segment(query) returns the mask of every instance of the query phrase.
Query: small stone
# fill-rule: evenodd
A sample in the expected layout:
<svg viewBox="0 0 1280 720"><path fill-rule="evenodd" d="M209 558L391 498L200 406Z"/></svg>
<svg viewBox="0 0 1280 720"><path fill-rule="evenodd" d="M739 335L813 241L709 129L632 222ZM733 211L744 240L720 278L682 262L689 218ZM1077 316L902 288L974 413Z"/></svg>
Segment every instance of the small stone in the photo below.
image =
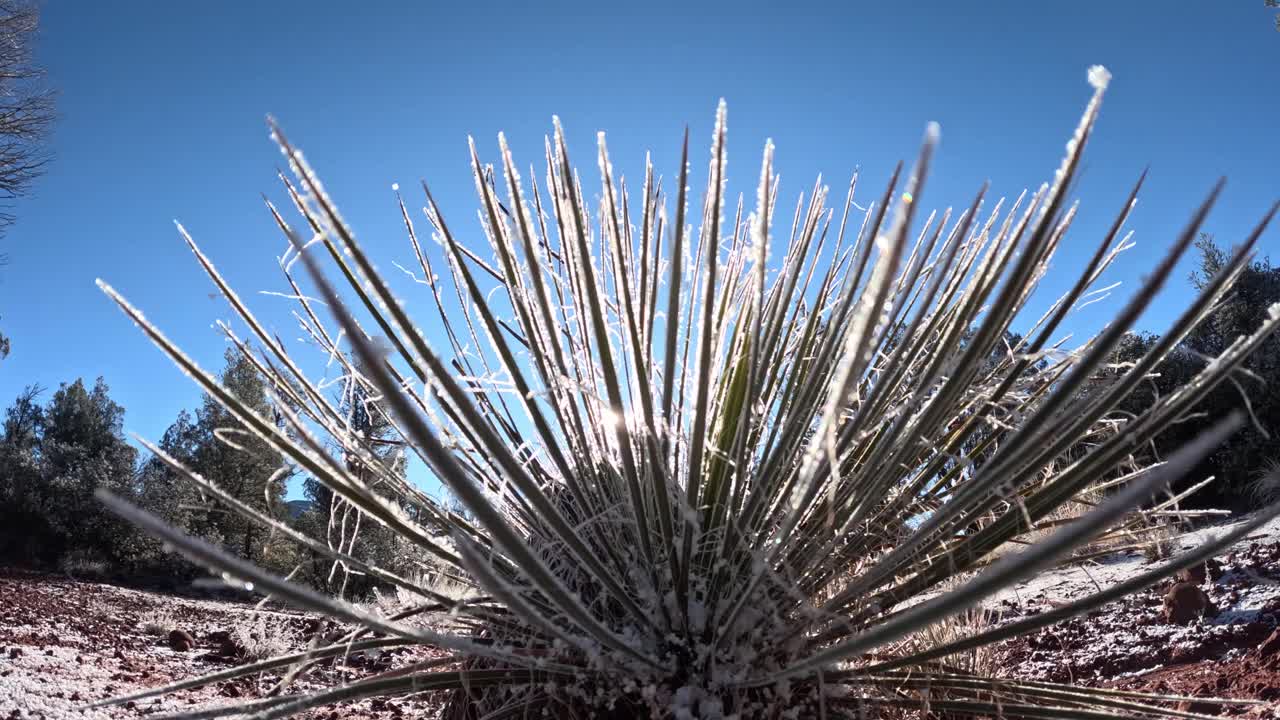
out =
<svg viewBox="0 0 1280 720"><path fill-rule="evenodd" d="M245 648L228 632L219 632L213 634L210 639L214 641L217 645L216 655L220 657L229 658L237 658L243 656L246 652Z"/></svg>
<svg viewBox="0 0 1280 720"><path fill-rule="evenodd" d="M168 644L174 651L181 652L185 652L191 650L195 645L195 641L191 634L182 630L175 629L171 631L168 637Z"/></svg>
<svg viewBox="0 0 1280 720"><path fill-rule="evenodd" d="M1212 606L1208 597L1196 584L1189 582L1180 582L1172 587L1165 596L1163 606L1163 618L1166 623L1185 625L1207 614L1212 614Z"/></svg>

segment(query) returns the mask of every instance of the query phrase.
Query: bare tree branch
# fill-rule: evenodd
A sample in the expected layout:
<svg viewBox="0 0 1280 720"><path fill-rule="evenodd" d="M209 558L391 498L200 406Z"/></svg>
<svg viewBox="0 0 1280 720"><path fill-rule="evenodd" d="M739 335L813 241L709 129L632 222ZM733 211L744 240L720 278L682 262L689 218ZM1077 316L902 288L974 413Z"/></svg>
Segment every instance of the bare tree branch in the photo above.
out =
<svg viewBox="0 0 1280 720"><path fill-rule="evenodd" d="M43 85L44 70L33 63L32 45L39 27L40 7L34 0L0 0L0 234L15 220L5 202L24 196L50 159L43 143L55 118L55 94Z"/></svg>
<svg viewBox="0 0 1280 720"><path fill-rule="evenodd" d="M55 93L43 85L44 71L33 62L32 46L39 28L40 6L38 0L0 0L0 237L15 220L11 210L11 202L27 193L33 183L43 172L50 156L44 144L55 117ZM0 360L9 354L9 339L0 333ZM7 264L7 256L0 252L0 265Z"/></svg>

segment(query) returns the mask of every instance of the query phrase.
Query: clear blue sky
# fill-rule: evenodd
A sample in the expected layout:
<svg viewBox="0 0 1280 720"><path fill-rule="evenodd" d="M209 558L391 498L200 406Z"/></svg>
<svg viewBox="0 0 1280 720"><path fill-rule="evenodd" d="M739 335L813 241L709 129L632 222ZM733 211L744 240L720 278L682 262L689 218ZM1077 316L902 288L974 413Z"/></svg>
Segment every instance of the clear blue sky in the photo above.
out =
<svg viewBox="0 0 1280 720"><path fill-rule="evenodd" d="M180 219L242 292L283 289L274 260L285 248L258 196L284 197L273 176L280 157L267 138L263 117L272 112L302 148L384 270L412 261L389 187L430 180L453 226L479 242L465 139L473 133L489 161L496 160L496 132L506 130L522 164L537 163L552 114L561 115L584 176L594 183L594 131L607 129L616 166L638 179L644 149L653 149L659 170L674 175L682 124L693 130L695 188L701 188L714 105L721 96L730 104L730 175L743 190L757 178L761 143L772 136L790 201L821 171L836 188L861 164L868 194L878 189L897 159L912 159L927 120L941 122L944 141L924 206L965 205L986 178L996 194L1011 196L1050 177L1089 93L1085 68L1104 63L1115 75L1080 187L1083 210L1056 267L1075 268L1112 218L1130 184L1147 163L1153 172L1132 224L1138 244L1111 276L1132 290L1219 174L1230 177L1225 198L1207 225L1224 242L1238 241L1280 193L1280 33L1262 0L1043 3L1017 2L678 3L480 3L312 2L48 2L38 53L61 97L50 171L16 209L20 219L2 243L11 263L0 271L0 329L13 340L13 354L0 364L0 400L7 405L23 386L105 376L131 430L157 439L182 407L195 407L200 393L93 286L99 276L120 289L207 368L219 368L224 342L211 323L230 316L176 234L171 219ZM1187 294L1184 271L1142 325L1158 332ZM279 299L252 294L252 301L287 340L297 337ZM410 311L430 312L427 293L403 284ZM1271 230L1262 248L1280 256L1280 230ZM1077 321L1083 330L1102 316L1085 312Z"/></svg>

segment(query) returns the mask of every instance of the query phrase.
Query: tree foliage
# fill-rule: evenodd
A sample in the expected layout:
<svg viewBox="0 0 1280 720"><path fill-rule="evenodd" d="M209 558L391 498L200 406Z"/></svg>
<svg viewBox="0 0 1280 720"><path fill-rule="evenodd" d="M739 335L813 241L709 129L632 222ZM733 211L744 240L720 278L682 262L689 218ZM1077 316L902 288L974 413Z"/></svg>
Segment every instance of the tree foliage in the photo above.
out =
<svg viewBox="0 0 1280 720"><path fill-rule="evenodd" d="M73 555L91 555L117 574L181 580L193 576L192 568L169 554L161 543L108 513L92 495L103 488L158 513L189 534L220 545L239 556L286 572L296 560L294 549L244 517L216 504L205 490L181 477L154 454L138 464L138 452L123 436L124 409L110 398L106 382L100 378L90 389L80 380L62 386L43 404L40 387L28 387L6 411L0 449L0 559L26 564L53 565ZM206 396L193 414L183 410L161 439L158 449L194 469L247 506L272 517L285 518L283 499L288 474L281 457L260 439L252 436L211 397ZM246 404L269 416L273 409L262 378L240 352L229 350L220 380Z"/></svg>
<svg viewBox="0 0 1280 720"><path fill-rule="evenodd" d="M213 398L206 393L194 415L183 410L159 443L160 449L246 505L266 515L279 518L285 517L284 496L288 471L278 453L259 438L252 435ZM154 456L147 460L140 473L140 487L145 506L162 513L169 521L196 536L220 544L241 557L279 568L290 560L272 556L273 543L260 526L216 504L201 488L180 477L169 464ZM228 349L220 379L224 386L245 404L270 418L274 410L259 372L238 350Z"/></svg>
<svg viewBox="0 0 1280 720"><path fill-rule="evenodd" d="M1210 424L1245 406L1252 417L1248 425L1201 461L1178 485L1183 488L1210 476L1215 481L1190 497L1187 502L1193 507L1247 510L1256 502L1250 487L1269 469L1280 463L1280 337L1272 334L1228 381L1214 390L1187 415L1138 451L1149 460L1163 459ZM1280 270L1265 257L1254 260L1244 267L1228 295L1218 304L1215 310L1163 359L1150 376L1121 405L1120 412L1135 416L1188 384L1210 359L1218 356L1239 338L1253 334L1267 319L1268 307L1280 301ZM1200 290L1227 265L1231 256L1208 234L1202 234L1197 241L1198 259L1189 281ZM1114 363L1132 363L1154 347L1160 338L1152 333L1131 333L1114 353Z"/></svg>
<svg viewBox="0 0 1280 720"><path fill-rule="evenodd" d="M4 518L0 553L18 561L51 563L76 550L94 553L115 564L126 565L137 560L136 531L105 511L92 495L100 487L130 497L134 496L134 467L137 451L124 440L122 429L124 409L110 398L105 381L100 378L88 389L80 379L61 386L44 406L38 405L39 388L27 388L7 411L3 435L0 439L0 489Z"/></svg>

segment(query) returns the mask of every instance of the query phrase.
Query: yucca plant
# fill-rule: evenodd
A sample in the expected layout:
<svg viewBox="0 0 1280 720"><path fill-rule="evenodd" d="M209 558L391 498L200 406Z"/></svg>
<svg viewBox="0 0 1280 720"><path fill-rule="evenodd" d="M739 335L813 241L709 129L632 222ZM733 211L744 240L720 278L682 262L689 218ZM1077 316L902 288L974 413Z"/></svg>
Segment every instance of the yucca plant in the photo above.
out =
<svg viewBox="0 0 1280 720"><path fill-rule="evenodd" d="M297 180L283 183L305 224L298 229L270 206L293 250L280 262L304 332L342 370L346 391L387 422L466 510L453 512L423 493L344 413L226 283L184 230L182 236L254 337L232 339L275 387L279 419L263 418L242 405L110 287L101 286L158 346L242 423L371 522L393 529L451 591L361 561L350 542L312 539L245 506L150 445L152 451L231 509L421 602L389 618L270 575L105 493L103 502L197 561L259 592L360 627L341 641L120 699L137 699L267 670L293 676L314 661L369 648L430 644L449 656L320 692L289 692L182 716L277 718L341 700L439 692L443 714L456 717L759 718L1001 715L1013 718L1176 716L1171 698L975 675L943 659L1079 614L1204 560L1278 513L1275 507L1230 533L1121 584L1051 611L930 646L924 632L1010 584L1050 568L1089 540L1166 517L1179 498L1158 494L1242 422L1232 417L1158 465L1131 469L1132 453L1230 376L1280 321L1280 307L1184 387L1138 417L1115 417L1112 409L1221 299L1248 258L1271 212L1140 362L1116 369L1107 359L1195 237L1221 187L1216 187L1148 279L1099 334L1068 350L1060 336L1067 314L1095 297L1094 284L1128 243L1121 232L1142 179L1072 286L1021 336L1010 335L1076 214L1066 199L1110 76L1100 66L1088 72L1094 91L1053 180L1012 203L987 208L985 187L965 210L923 217L918 209L939 135L932 125L906 182L898 169L864 211L855 201L856 175L837 210L820 182L780 220L772 145L766 143L753 210L726 197L726 114L717 112L703 205L691 223L687 131L673 205L649 163L637 199L615 175L603 133L598 144L600 185L593 201L573 167L559 122L546 145L543 183L524 181L502 136L497 170L470 153L487 252L469 249L425 190L425 216L440 250L420 241L415 217L400 203L408 238L439 316L413 321L404 310L303 157L273 124L271 129ZM1067 518L1054 512L1069 502L1086 510ZM313 298L293 271L305 266ZM436 275L442 254L451 284ZM416 620L444 612L444 624Z"/></svg>

